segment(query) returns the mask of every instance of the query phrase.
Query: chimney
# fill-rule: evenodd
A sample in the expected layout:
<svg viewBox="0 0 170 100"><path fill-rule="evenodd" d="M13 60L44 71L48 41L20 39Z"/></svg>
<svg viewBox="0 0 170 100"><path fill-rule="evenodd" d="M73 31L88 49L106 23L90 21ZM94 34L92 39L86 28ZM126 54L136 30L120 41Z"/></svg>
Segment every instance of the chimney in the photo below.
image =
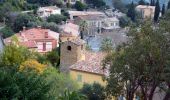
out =
<svg viewBox="0 0 170 100"><path fill-rule="evenodd" d="M20 36L22 36L22 31L19 31Z"/></svg>
<svg viewBox="0 0 170 100"><path fill-rule="evenodd" d="M41 26L37 26L38 29L41 29Z"/></svg>
<svg viewBox="0 0 170 100"><path fill-rule="evenodd" d="M23 25L23 31L27 30L26 29L25 25L24 27Z"/></svg>
<svg viewBox="0 0 170 100"><path fill-rule="evenodd" d="M24 33L21 31L19 31L20 36L24 37Z"/></svg>
<svg viewBox="0 0 170 100"><path fill-rule="evenodd" d="M44 34L45 38L48 38L48 32L45 32L45 36Z"/></svg>

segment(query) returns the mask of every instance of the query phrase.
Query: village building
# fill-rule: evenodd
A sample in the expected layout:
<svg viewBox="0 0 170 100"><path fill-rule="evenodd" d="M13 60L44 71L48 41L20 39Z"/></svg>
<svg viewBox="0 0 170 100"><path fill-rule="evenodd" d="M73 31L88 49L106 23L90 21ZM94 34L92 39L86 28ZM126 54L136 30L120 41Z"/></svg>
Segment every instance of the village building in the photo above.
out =
<svg viewBox="0 0 170 100"><path fill-rule="evenodd" d="M78 38L77 39L71 40L68 39L68 41L62 42L60 48L61 46L61 52L60 50L61 55L60 60L60 69L62 72L69 73L72 79L77 81L80 85L84 85L82 84L87 83L91 84L95 82L96 82L102 85L106 85L106 82L102 80L105 75L108 75L108 70L103 69L101 63L105 55L103 52L94 52L86 51L85 49L85 45L86 47L85 41Z"/></svg>
<svg viewBox="0 0 170 100"><path fill-rule="evenodd" d="M40 27L36 28L32 28L27 30L26 28L23 28L23 30L10 37L5 39L4 41L6 45L7 45L13 42L14 41L12 41L15 36L18 39L19 45L27 47L28 49L36 51L40 53L45 53L51 51L55 48L59 46L58 41L59 43L59 33L57 33L48 29L43 29Z"/></svg>
<svg viewBox="0 0 170 100"><path fill-rule="evenodd" d="M95 15L102 16L106 15L102 12L96 11L68 11L70 20L74 20L76 18L80 16L92 16Z"/></svg>
<svg viewBox="0 0 170 100"><path fill-rule="evenodd" d="M142 18L145 19L149 19L147 18L152 19L154 18L155 9L155 6L142 5L138 5L136 8L136 10L140 13Z"/></svg>
<svg viewBox="0 0 170 100"><path fill-rule="evenodd" d="M114 9L115 10L111 9L108 9L104 11L107 16L111 17L115 17L120 18L126 16L126 14L119 11L120 10Z"/></svg>
<svg viewBox="0 0 170 100"><path fill-rule="evenodd" d="M65 3L69 3L72 4L72 5L76 3L76 1L80 1L80 2L84 3L84 0L64 0Z"/></svg>
<svg viewBox="0 0 170 100"><path fill-rule="evenodd" d="M102 24L102 29L105 31L113 31L111 30L116 29L120 28L119 23L119 19L115 17L107 17L109 18L105 18Z"/></svg>
<svg viewBox="0 0 170 100"><path fill-rule="evenodd" d="M87 25L86 29L84 30L87 31L83 33L87 33L83 35L90 36L95 36L97 34L101 34L102 32L102 24L106 16L100 15L87 15L85 16L78 16L75 21L75 23L79 24L80 22L85 21Z"/></svg>
<svg viewBox="0 0 170 100"><path fill-rule="evenodd" d="M56 6L49 6L45 7L40 7L37 11L37 15L42 18L46 18L53 14L53 15L56 14L61 14L61 9Z"/></svg>
<svg viewBox="0 0 170 100"><path fill-rule="evenodd" d="M71 77L79 83L82 84L86 83L91 84L93 84L95 82L100 84L104 86L106 85L106 82L104 81L104 77L108 76L108 70L104 69L103 70L102 61L106 55L105 53L101 52L94 52L86 51L85 54L85 60L81 61L80 61L76 63L71 66L70 67L70 71L71 69L70 73Z"/></svg>
<svg viewBox="0 0 170 100"><path fill-rule="evenodd" d="M80 33L79 30L79 26L70 22L66 22L66 24L62 25L60 26L62 27L60 27L62 31L61 30L60 38L60 42L63 42L68 40L69 37L70 40L75 39L78 37L79 37Z"/></svg>

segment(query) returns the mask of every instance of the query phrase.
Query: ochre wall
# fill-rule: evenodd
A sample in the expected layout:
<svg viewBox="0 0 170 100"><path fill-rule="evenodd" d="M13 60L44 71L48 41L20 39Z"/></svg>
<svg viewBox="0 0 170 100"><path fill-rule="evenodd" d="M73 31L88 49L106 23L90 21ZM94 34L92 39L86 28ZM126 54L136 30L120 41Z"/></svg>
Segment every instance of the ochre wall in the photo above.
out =
<svg viewBox="0 0 170 100"><path fill-rule="evenodd" d="M103 79L103 76L102 75L90 73L81 71L71 70L70 71L70 75L73 80L77 81L77 76L80 75L82 76L82 82L77 82L81 85L83 85L83 83L94 84L92 83L96 82L104 86L106 85L106 81L103 81L102 77Z"/></svg>

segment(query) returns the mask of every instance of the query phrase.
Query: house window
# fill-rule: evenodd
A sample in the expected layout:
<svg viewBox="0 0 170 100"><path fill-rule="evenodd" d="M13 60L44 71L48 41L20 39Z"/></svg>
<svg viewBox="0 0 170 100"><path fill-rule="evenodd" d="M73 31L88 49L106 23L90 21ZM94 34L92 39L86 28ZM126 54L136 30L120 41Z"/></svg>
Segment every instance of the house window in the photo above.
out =
<svg viewBox="0 0 170 100"><path fill-rule="evenodd" d="M43 51L46 51L46 43L43 43Z"/></svg>
<svg viewBox="0 0 170 100"><path fill-rule="evenodd" d="M71 46L67 46L67 50L71 51Z"/></svg>
<svg viewBox="0 0 170 100"><path fill-rule="evenodd" d="M77 80L78 82L82 82L82 75L78 74L80 75L77 75Z"/></svg>

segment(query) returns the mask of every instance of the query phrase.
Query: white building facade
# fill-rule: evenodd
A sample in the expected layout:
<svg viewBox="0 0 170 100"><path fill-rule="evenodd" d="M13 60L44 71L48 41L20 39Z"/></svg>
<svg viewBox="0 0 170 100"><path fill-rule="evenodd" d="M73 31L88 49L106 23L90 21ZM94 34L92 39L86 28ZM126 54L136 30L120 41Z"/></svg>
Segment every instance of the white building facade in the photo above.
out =
<svg viewBox="0 0 170 100"><path fill-rule="evenodd" d="M75 1L79 1L83 3L84 3L84 0L64 0L65 3L69 3L73 5L77 2Z"/></svg>
<svg viewBox="0 0 170 100"><path fill-rule="evenodd" d="M102 28L105 30L111 30L120 28L119 23L119 22L118 18L114 17L109 17L111 18L105 18L102 24Z"/></svg>
<svg viewBox="0 0 170 100"><path fill-rule="evenodd" d="M61 14L61 9L55 6L50 6L46 7L40 7L37 11L37 15L42 18L46 18L53 14L53 15L57 14Z"/></svg>

